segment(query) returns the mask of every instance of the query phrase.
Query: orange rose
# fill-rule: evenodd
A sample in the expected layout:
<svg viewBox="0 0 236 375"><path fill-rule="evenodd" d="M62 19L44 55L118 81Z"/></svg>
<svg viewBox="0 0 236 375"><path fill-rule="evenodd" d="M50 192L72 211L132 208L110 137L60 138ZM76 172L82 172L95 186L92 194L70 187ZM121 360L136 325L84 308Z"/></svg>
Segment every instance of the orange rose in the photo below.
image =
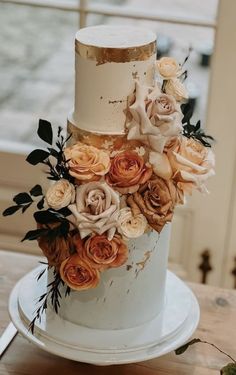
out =
<svg viewBox="0 0 236 375"><path fill-rule="evenodd" d="M118 267L124 264L128 257L128 250L126 245L122 239L119 235L115 235L112 240L109 241L106 235L95 235L87 239L84 244L83 253L82 257L94 267L97 269L102 270L109 268L113 268ZM78 248L79 253L82 248Z"/></svg>
<svg viewBox="0 0 236 375"><path fill-rule="evenodd" d="M80 182L98 181L100 178L107 173L110 167L110 159L108 153L95 147L86 145L84 144L78 143L70 147L67 147L64 151L65 156L68 161L69 171L70 175L76 178Z"/></svg>
<svg viewBox="0 0 236 375"><path fill-rule="evenodd" d="M144 184L152 175L152 168L149 164L145 164L143 158L133 151L124 151L113 158L111 164L110 170L106 177L107 183L122 194L134 193L138 190L140 185Z"/></svg>
<svg viewBox="0 0 236 375"><path fill-rule="evenodd" d="M87 289L94 288L98 285L100 278L99 271L91 266L90 263L83 259L77 254L74 254L62 262L60 269L60 274L61 278L70 288L78 291Z"/></svg>
<svg viewBox="0 0 236 375"><path fill-rule="evenodd" d="M147 183L140 188L138 192L134 193L132 196L135 202L139 207L143 214L146 218L150 226L158 232L162 232L161 231L166 222L171 222L174 211L174 208L177 203L182 203L182 197L179 196L176 188L174 184L171 180L164 180L158 177L155 177L147 182Z"/></svg>
<svg viewBox="0 0 236 375"><path fill-rule="evenodd" d="M70 250L72 246L71 236L69 234L66 238L62 236L57 236L53 237L47 236L40 237L38 240L38 244L41 249L46 257L49 265L58 268L63 261L70 256Z"/></svg>
<svg viewBox="0 0 236 375"><path fill-rule="evenodd" d="M173 174L172 179L176 182L178 189L186 193L191 194L193 188L195 188L202 192L207 192L207 189L205 185L206 180L211 176L215 174L214 169L215 162L213 153L211 149L203 146L200 142L195 140L191 138L189 139L183 136L178 138L178 140L172 144L170 144L170 149L167 148L167 155Z"/></svg>

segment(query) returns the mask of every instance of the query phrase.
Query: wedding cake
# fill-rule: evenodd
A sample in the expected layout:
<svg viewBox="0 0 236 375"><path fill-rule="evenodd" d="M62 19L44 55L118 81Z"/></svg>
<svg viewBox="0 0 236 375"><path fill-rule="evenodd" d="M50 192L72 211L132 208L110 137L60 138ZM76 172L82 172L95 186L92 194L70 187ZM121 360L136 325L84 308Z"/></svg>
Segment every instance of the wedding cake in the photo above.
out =
<svg viewBox="0 0 236 375"><path fill-rule="evenodd" d="M214 156L210 147L212 138L204 133L199 122L195 126L191 122L192 111L187 102L188 96L184 84L186 73L184 66L187 59L181 64L168 56L156 61L156 37L154 33L145 29L125 26L95 26L78 30L75 40L75 107L68 117L68 137L64 136L62 128L58 128L56 139L50 122L39 120L38 135L46 144L45 149L37 149L28 154L27 161L33 165L41 163L47 167L48 178L53 181L45 192L40 185L36 185L28 192L20 193L13 198L15 205L5 210L3 214L7 216L19 211L25 212L35 202L38 210L33 214L38 228L26 233L24 240L36 240L47 259L46 267L38 276L39 284L43 274L48 273L46 290L38 299L38 306L30 324L33 333L35 323L49 306L66 322L71 325L115 332L144 325L158 320L164 310L167 269L171 222L175 207L185 202L185 196L195 189L206 193L205 181L214 174Z"/></svg>

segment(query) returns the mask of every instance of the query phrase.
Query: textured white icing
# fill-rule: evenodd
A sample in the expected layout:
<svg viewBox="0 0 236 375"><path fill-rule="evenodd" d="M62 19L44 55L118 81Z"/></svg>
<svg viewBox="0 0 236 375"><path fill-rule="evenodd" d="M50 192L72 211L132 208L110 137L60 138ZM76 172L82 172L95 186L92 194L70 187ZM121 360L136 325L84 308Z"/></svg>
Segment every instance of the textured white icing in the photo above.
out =
<svg viewBox="0 0 236 375"><path fill-rule="evenodd" d="M154 71L155 53L149 59L142 61L135 61L118 63L110 62L98 65L96 61L87 59L75 53L75 98L74 111L69 116L69 121L81 129L93 132L111 134L120 134L124 133L125 123L126 117L124 112L127 107L127 97L133 93L135 88L135 79L139 79L141 84L152 85L154 78ZM98 26L80 30L76 35L76 39L85 44L100 47L125 48L133 47L148 44L155 40L155 36L152 32L137 28L127 27Z"/></svg>
<svg viewBox="0 0 236 375"><path fill-rule="evenodd" d="M67 297L62 299L59 311L59 315L65 319L74 323L94 328L107 329L122 329L137 326L146 322L158 315L163 307L165 292L165 286L169 243L170 225L168 224L164 228L160 235L153 231L129 242L129 248L130 252L128 261L124 266L114 269L110 269L103 272L99 286L94 289L79 292L74 291ZM133 266L127 271L127 265ZM146 259L144 263L144 267L142 270L142 262Z"/></svg>
<svg viewBox="0 0 236 375"><path fill-rule="evenodd" d="M81 43L94 46L108 48L120 48L135 47L144 45L154 41L156 38L153 32L145 28L136 27L123 25L124 26L113 25L115 26L105 25L98 25L100 26L87 27L80 30L76 33L76 39Z"/></svg>

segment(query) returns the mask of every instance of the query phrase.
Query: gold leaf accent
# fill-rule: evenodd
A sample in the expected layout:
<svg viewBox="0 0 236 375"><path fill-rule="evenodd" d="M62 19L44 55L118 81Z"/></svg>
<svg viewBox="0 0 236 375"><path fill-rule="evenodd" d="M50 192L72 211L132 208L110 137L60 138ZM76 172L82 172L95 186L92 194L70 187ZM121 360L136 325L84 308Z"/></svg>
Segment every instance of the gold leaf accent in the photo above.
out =
<svg viewBox="0 0 236 375"><path fill-rule="evenodd" d="M156 40L150 43L145 45L135 47L121 48L109 48L86 45L80 42L76 38L75 43L75 50L78 55L85 59L92 60L96 61L98 65L104 64L108 62L124 63L134 61L143 61L149 59L152 55L156 54Z"/></svg>

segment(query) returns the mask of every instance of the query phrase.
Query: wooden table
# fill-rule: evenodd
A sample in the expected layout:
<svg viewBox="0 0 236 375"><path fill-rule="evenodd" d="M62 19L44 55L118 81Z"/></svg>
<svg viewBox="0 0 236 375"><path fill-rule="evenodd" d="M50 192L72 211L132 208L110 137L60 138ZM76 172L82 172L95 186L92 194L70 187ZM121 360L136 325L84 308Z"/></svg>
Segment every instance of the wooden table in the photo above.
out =
<svg viewBox="0 0 236 375"><path fill-rule="evenodd" d="M205 344L197 344L190 348L182 356L176 356L173 352L160 358L134 364L103 367L99 367L67 360L50 354L39 349L19 334L17 336L3 356L0 362L0 375L63 375L106 375L110 374L115 375L165 375L169 374L180 375L194 374L197 375L208 375L219 374L219 369L229 362L228 358ZM193 284L189 285L195 293L199 301L201 309L201 320L197 331L194 336L211 342L215 344L235 358L236 358L236 291L220 289L215 287ZM1 334L9 322L7 309L9 293L18 279L31 269L38 265L39 257L8 252L0 251L0 332Z"/></svg>

